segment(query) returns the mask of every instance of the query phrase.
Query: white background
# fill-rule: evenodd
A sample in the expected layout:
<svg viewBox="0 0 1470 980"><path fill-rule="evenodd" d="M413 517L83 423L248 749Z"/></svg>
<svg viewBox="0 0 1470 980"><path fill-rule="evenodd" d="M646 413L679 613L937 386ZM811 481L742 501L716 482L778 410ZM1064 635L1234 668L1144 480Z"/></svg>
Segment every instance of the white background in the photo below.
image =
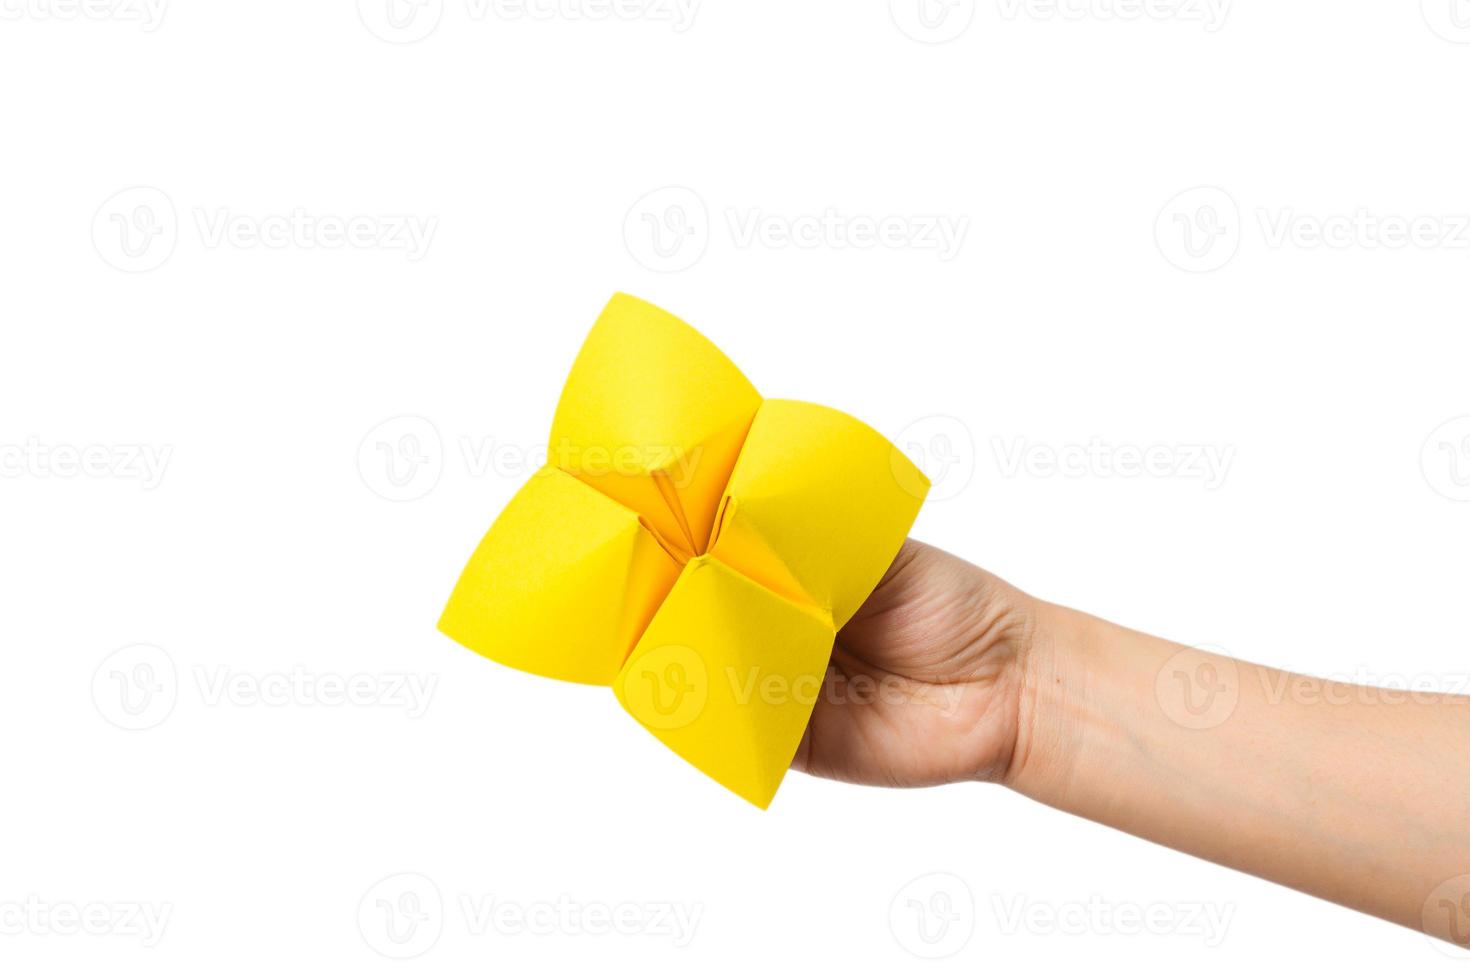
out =
<svg viewBox="0 0 1470 980"><path fill-rule="evenodd" d="M792 776L763 814L687 767L624 716L608 692L526 677L472 655L433 630L468 551L528 472L574 352L607 296L620 288L673 310L716 341L764 391L852 411L941 469L913 534L987 566L1034 593L1180 640L1322 675L1465 690L1470 478L1464 98L1470 63L1470 12L1449 3L1173 4L954 2L775 3L623 4L617 12L434 0L393 23L381 2L209 4L2 0L0 216L0 588L5 672L0 707L8 776L0 882L0 969L7 975L153 977L346 971L355 976L731 976L815 973L970 977L1082 969L1135 976L1290 974L1460 976L1465 964L1416 934L1094 826L986 785L894 793ZM547 902L582 911L620 907L646 930L593 936ZM536 935L476 919L486 900L541 917ZM660 907L699 916L691 936L657 927ZM1109 924L1132 909L1160 917L1159 935ZM950 931L919 933L913 902L943 911ZM935 217L964 228L957 250L931 247ZM1153 472L1121 476L1112 464L1153 446ZM167 918L161 936L128 922L141 905ZM1207 450L1230 462L1212 477L1188 461ZM385 932L386 908L412 914L418 928ZM883 219L891 240L863 247L863 225ZM1223 936L1192 920L1201 910L1229 919ZM96 936L67 926L68 911L96 917ZM347 704L322 703L347 683L366 686Z"/></svg>

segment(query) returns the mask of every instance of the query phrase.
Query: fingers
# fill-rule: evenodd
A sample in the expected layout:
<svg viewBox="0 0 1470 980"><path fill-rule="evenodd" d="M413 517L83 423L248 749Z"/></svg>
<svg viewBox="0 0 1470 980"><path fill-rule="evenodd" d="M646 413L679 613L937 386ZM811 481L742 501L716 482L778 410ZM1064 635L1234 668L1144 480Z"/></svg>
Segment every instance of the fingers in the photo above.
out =
<svg viewBox="0 0 1470 980"><path fill-rule="evenodd" d="M865 767L861 726L863 721L856 713L861 706L854 705L848 694L848 678L838 663L841 648L835 648L805 732L791 767L820 777L862 782L857 773Z"/></svg>
<svg viewBox="0 0 1470 980"><path fill-rule="evenodd" d="M913 692L907 679L876 669L851 655L839 645L835 649L792 768L822 777L865 784L895 786L915 784L903 758L921 749L923 740L905 729L903 707L914 703Z"/></svg>
<svg viewBox="0 0 1470 980"><path fill-rule="evenodd" d="M985 673L987 661L1009 658L1029 636L1033 600L1007 583L972 564L932 546L911 540L906 542L884 578L852 620L839 633L839 645L871 665L929 684L947 684L975 679Z"/></svg>

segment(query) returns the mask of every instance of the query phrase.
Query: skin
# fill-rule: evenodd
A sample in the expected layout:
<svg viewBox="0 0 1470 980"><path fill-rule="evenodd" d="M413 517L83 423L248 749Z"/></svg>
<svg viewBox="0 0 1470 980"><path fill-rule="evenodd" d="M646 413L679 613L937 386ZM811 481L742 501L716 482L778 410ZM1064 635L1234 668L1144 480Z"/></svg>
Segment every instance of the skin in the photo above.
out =
<svg viewBox="0 0 1470 980"><path fill-rule="evenodd" d="M1154 841L1419 930L1470 949L1470 698L1326 682L1195 650L1034 598L958 557L909 540L869 599L839 634L828 676L792 766L817 776L899 788L977 779L998 782L1038 801Z"/></svg>

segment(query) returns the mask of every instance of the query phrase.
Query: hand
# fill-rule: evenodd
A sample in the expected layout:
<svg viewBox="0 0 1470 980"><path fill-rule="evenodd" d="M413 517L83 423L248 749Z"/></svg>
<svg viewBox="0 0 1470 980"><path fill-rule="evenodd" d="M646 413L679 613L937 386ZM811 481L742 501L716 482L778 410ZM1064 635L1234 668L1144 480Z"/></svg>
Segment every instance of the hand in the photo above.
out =
<svg viewBox="0 0 1470 980"><path fill-rule="evenodd" d="M1190 648L1035 599L974 566L930 546L908 541L866 603L838 635L830 667L792 767L822 776L877 785L920 786L970 779L996 780L1039 801L1161 843L1422 930L1470 949L1470 808L1470 697L1387 690L1317 680ZM1218 711L1200 716L1197 685L1208 685Z"/></svg>
<svg viewBox="0 0 1470 980"><path fill-rule="evenodd" d="M828 673L792 767L815 775L853 782L890 786L924 786L969 779L1001 779L1008 770L1016 744L1024 662L1035 633L1035 601L1004 581L936 548L909 539L867 601L839 633Z"/></svg>

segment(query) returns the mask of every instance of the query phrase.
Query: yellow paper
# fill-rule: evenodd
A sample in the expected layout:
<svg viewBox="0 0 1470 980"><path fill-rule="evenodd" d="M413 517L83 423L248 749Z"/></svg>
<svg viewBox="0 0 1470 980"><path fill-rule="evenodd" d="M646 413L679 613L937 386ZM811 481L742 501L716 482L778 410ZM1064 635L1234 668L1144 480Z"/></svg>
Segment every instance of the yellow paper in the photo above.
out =
<svg viewBox="0 0 1470 980"><path fill-rule="evenodd" d="M838 411L811 403L771 399L760 407L728 484L712 554L788 597L827 611L835 628L841 628L872 591L898 551L922 502L905 489L917 480L928 489L924 476L900 453L896 462L892 443L866 425Z"/></svg>
<svg viewBox="0 0 1470 980"><path fill-rule="evenodd" d="M572 368L552 423L550 460L645 517L668 545L688 556L704 552L722 491L761 399L754 387L715 346L679 319L645 302L619 294L608 304L591 331Z"/></svg>
<svg viewBox="0 0 1470 980"><path fill-rule="evenodd" d="M779 786L799 743L826 670L834 637L830 623L814 608L791 603L710 556L698 556L687 565L613 685L620 702L649 731L697 768L756 805L766 807Z"/></svg>
<svg viewBox="0 0 1470 980"><path fill-rule="evenodd" d="M458 581L438 625L444 633L474 651L511 667L559 679L594 684L610 684L678 575L681 568L628 509L564 472L548 467L539 471L513 498L480 543Z"/></svg>
<svg viewBox="0 0 1470 980"><path fill-rule="evenodd" d="M472 650L513 667L565 680L611 685L627 711L670 748L718 782L759 806L768 806L800 742L838 630L870 594L905 538L929 483L882 435L839 411L799 401L764 400L725 355L685 323L643 301L619 293L606 306L573 365L553 422L548 462L511 501L476 549L450 597L439 628Z"/></svg>

